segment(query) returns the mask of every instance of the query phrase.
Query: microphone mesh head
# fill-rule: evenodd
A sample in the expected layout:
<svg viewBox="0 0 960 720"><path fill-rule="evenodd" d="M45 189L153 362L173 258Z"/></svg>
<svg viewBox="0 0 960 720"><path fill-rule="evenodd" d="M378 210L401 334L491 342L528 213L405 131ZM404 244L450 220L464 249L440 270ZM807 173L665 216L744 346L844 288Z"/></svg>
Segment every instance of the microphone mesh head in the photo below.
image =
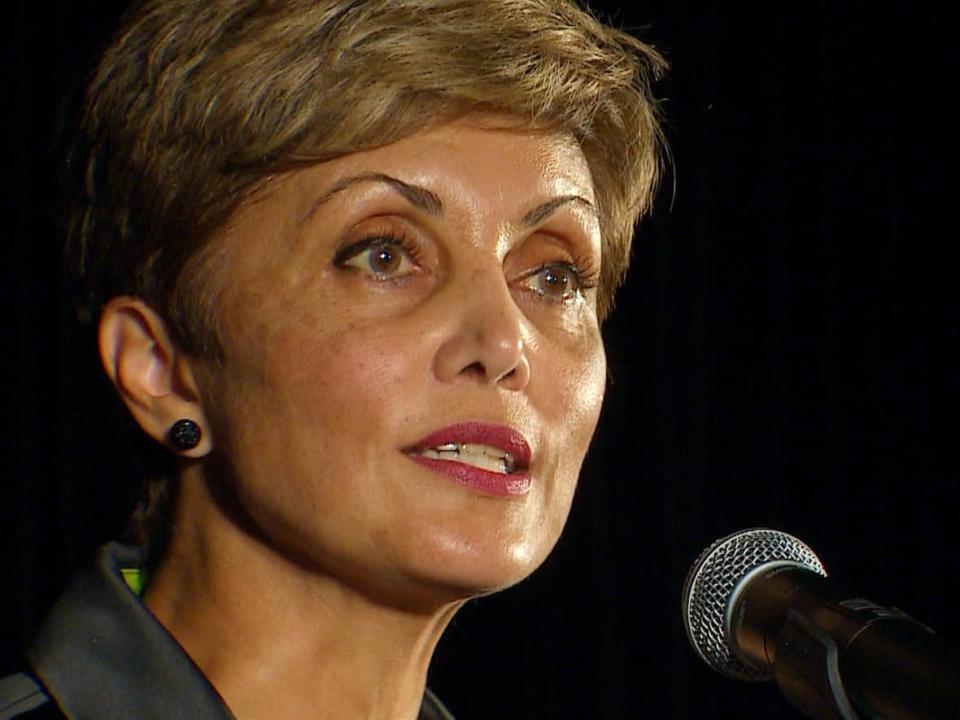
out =
<svg viewBox="0 0 960 720"><path fill-rule="evenodd" d="M701 554L691 567L686 580L683 595L683 614L686 633L697 654L716 671L738 680L767 680L772 676L743 664L733 653L729 644L726 623L727 606L737 585L751 570L768 563L795 563L826 577L823 566L813 551L800 540L786 533L766 528L755 528L740 531L716 541Z"/></svg>

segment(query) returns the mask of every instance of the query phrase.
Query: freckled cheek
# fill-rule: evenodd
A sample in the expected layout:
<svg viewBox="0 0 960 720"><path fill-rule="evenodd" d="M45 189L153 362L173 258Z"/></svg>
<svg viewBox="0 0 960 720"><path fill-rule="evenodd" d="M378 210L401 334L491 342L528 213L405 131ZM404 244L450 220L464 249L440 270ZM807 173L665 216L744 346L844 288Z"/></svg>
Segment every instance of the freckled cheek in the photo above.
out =
<svg viewBox="0 0 960 720"><path fill-rule="evenodd" d="M561 414L554 437L558 439L557 487L558 497L562 497L563 512L556 517L560 524L556 526L557 533L563 525L579 478L581 467L595 430L602 402L605 384L605 357L601 348L600 352L582 358L580 363L569 368L567 372L559 376L562 390L558 395L562 400Z"/></svg>
<svg viewBox="0 0 960 720"><path fill-rule="evenodd" d="M302 328L286 328L275 335L265 374L270 378L269 389L284 405L295 420L306 421L323 418L365 415L369 423L393 405L416 374L412 368L414 349L403 352L401 343L389 334L376 329L347 327L332 333L304 332Z"/></svg>
<svg viewBox="0 0 960 720"><path fill-rule="evenodd" d="M571 440L589 443L599 415L605 388L606 367L605 356L601 343L597 342L583 345L564 355L561 361L553 364L552 372L548 367L546 377L540 379L546 383L545 391L552 407L550 409L553 421L562 429L566 429Z"/></svg>
<svg viewBox="0 0 960 720"><path fill-rule="evenodd" d="M547 496L550 520L541 526L542 536L555 543L566 521L578 481L583 461L596 427L604 394L606 371L605 356L601 343L584 344L577 352L564 355L563 362L556 363L544 389L552 400L549 411L552 443L555 451L554 482L549 485Z"/></svg>

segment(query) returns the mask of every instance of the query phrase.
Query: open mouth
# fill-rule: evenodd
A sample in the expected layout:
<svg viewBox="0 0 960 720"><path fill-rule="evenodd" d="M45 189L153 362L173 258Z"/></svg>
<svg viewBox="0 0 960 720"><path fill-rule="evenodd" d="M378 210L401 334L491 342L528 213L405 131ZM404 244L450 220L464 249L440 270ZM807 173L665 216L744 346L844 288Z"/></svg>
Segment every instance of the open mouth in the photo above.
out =
<svg viewBox="0 0 960 720"><path fill-rule="evenodd" d="M519 496L529 492L533 481L530 473L531 449L521 433L509 427L474 421L468 421L440 429L403 450L410 459L450 479L488 495Z"/></svg>
<svg viewBox="0 0 960 720"><path fill-rule="evenodd" d="M411 453L416 456L437 460L454 461L470 465L491 472L506 474L514 473L518 468L517 459L510 453L494 447L473 443L465 443L449 442L444 444Z"/></svg>

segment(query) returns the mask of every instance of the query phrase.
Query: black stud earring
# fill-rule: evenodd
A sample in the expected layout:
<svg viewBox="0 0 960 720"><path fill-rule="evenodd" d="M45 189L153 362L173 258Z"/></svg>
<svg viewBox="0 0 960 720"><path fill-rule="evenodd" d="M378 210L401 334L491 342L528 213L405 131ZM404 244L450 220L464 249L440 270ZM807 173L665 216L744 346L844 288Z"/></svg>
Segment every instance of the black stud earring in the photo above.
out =
<svg viewBox="0 0 960 720"><path fill-rule="evenodd" d="M180 419L173 424L168 433L169 439L174 448L180 451L185 451L193 449L199 444L202 434L201 430L197 423L189 419Z"/></svg>

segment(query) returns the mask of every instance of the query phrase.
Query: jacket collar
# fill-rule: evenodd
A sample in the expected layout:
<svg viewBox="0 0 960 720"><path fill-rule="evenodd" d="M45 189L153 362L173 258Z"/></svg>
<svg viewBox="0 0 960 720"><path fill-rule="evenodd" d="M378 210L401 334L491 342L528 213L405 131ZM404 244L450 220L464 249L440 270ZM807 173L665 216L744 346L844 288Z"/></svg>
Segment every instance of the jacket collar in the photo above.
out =
<svg viewBox="0 0 960 720"><path fill-rule="evenodd" d="M232 720L233 715L217 692L177 642L146 608L124 579L123 570L140 567L144 559L137 548L110 542L99 550L96 564L75 579L58 601L26 654L36 674L67 716L79 718L117 719L174 717L183 720ZM430 691L426 689L419 720L453 720L451 715Z"/></svg>
<svg viewBox="0 0 960 720"><path fill-rule="evenodd" d="M176 717L188 720L230 720L233 716L220 696L176 641L151 614L122 578L121 569L140 566L143 558L137 549L112 542L99 550L96 564L77 577L58 601L26 654L37 675L68 716L82 718Z"/></svg>

